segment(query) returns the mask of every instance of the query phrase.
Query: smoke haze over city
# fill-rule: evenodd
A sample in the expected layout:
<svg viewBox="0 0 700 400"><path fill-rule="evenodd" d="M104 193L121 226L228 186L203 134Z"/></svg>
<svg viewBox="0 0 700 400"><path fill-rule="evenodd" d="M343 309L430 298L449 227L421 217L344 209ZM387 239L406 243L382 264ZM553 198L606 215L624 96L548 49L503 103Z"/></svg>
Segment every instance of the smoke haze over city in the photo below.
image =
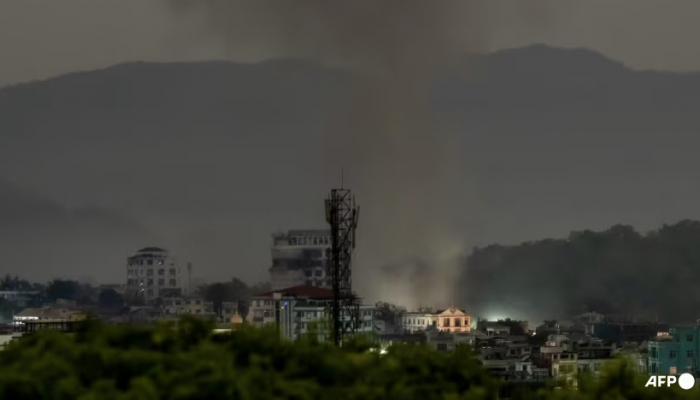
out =
<svg viewBox="0 0 700 400"><path fill-rule="evenodd" d="M366 1L209 1L108 2L99 13L88 1L67 1L56 18L74 28L54 36L52 49L67 60L52 66L34 47L57 29L40 22L58 6L51 4L0 5L0 52L10 57L0 69L0 82L13 85L0 91L0 249L5 259L2 271L44 281L59 276L107 281L122 281L125 258L141 246L163 246L195 264L195 274L210 281L239 277L251 283L268 279L270 234L285 229L324 228L323 197L340 182L354 190L361 208L354 284L360 295L413 307L479 301L463 294L466 259L474 246L567 237L572 230L605 229L618 223L631 224L642 232L684 219L699 219L696 157L700 75L700 62L687 41L698 33L685 17L699 7L693 2L679 2L673 10L660 9L649 1L586 4L540 1L526 7L514 2L505 7L486 2ZM6 39L9 28L27 38L25 46ZM103 49L87 56L78 47ZM613 34L611 39L600 40L600 31ZM15 21L34 21L23 28ZM674 26L676 34L659 31Z"/></svg>

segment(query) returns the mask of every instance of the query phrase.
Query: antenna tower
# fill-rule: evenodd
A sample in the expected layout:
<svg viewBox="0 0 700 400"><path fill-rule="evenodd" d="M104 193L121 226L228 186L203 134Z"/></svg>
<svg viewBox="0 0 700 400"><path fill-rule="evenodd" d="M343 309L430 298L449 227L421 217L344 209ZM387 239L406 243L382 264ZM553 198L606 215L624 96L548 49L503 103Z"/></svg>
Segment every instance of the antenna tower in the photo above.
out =
<svg viewBox="0 0 700 400"><path fill-rule="evenodd" d="M355 247L356 231L359 215L359 207L356 207L354 197L349 189L340 188L332 190L325 202L326 219L331 227L331 245L328 269L332 279L332 286L334 295L331 312L332 334L333 343L337 346L341 346L345 338L354 334L359 329L359 305L360 301L352 290L351 269L352 252Z"/></svg>

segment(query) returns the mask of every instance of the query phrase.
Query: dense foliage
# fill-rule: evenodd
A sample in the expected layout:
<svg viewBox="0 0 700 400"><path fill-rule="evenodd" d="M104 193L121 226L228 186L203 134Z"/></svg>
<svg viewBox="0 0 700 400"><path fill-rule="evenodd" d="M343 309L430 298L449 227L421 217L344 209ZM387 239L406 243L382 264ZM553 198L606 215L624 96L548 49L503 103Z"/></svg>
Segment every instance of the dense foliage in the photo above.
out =
<svg viewBox="0 0 700 400"><path fill-rule="evenodd" d="M487 312L494 310L510 315L531 316L534 309L544 318L586 311L595 311L607 314L634 314L651 319L659 318L668 322L690 322L700 318L696 311L700 305L700 293L694 287L700 278L700 221L683 221L672 225L666 225L647 234L640 234L631 227L619 225L602 232L585 231L572 233L567 239L550 239L513 246L494 245L475 249L469 257L460 286L468 304Z"/></svg>
<svg viewBox="0 0 700 400"><path fill-rule="evenodd" d="M203 297L206 301L212 302L215 314L221 314L223 302L236 302L238 306L238 311L241 315L246 316L249 309L252 296L264 292L271 290L270 284L264 283L259 283L252 286L249 286L244 282L234 277L231 281L225 282L220 282L204 285L198 288L198 294Z"/></svg>
<svg viewBox="0 0 700 400"><path fill-rule="evenodd" d="M466 349L451 355L440 354L421 347L394 348L385 356L367 351L368 346L360 341L350 344L343 350L309 342L292 343L280 340L275 331L246 329L231 334L213 335L209 327L199 321L183 320L179 334L164 326L156 328L112 327L97 325L74 335L49 332L19 341L0 354L0 399L287 399L483 399L489 399L496 389L493 382Z"/></svg>
<svg viewBox="0 0 700 400"><path fill-rule="evenodd" d="M501 396L510 393L514 398L591 400L606 399L689 399L698 397L698 389L686 391L676 388L644 388L646 378L637 374L623 360L607 366L601 380L582 379L578 391L546 389L538 390L500 385L489 376L468 348L459 348L453 353L439 353L422 346L392 346L385 356L369 351L370 343L359 338L340 349L306 340L295 343L281 340L276 331L247 328L228 334L213 334L210 325L188 318L182 321L177 331L165 325L153 328L100 325L91 321L75 335L46 331L12 344L0 354L0 399L101 399L252 399L397 399L495 399L500 389Z"/></svg>

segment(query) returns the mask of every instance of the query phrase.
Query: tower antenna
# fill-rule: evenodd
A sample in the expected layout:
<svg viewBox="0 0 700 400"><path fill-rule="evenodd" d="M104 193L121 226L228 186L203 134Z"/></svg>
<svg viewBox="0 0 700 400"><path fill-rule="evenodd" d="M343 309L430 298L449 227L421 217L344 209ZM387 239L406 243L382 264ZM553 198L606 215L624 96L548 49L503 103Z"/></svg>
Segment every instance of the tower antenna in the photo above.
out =
<svg viewBox="0 0 700 400"><path fill-rule="evenodd" d="M359 305L360 301L352 289L351 269L352 253L355 246L355 233L359 216L359 208L355 204L354 197L349 189L332 189L330 195L325 201L326 220L331 225L331 253L328 259L328 272L332 277L333 299L331 308L332 336L333 343L337 346L342 345L347 336L353 335L359 329ZM341 185L343 177L341 171Z"/></svg>

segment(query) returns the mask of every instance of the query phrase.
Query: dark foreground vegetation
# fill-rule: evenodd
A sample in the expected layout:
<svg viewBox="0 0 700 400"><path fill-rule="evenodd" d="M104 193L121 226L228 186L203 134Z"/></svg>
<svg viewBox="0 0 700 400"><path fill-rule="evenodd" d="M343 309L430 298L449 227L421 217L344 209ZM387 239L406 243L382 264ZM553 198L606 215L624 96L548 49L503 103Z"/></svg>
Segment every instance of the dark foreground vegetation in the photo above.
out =
<svg viewBox="0 0 700 400"><path fill-rule="evenodd" d="M19 340L0 354L0 399L74 399L85 400L134 399L328 399L332 400L349 399L494 399L505 389L484 371L470 350L462 347L453 353L438 353L421 346L393 346L385 356L369 351L370 341L358 340L341 349L307 341L292 343L280 340L273 330L244 329L228 334L214 334L208 325L192 320L184 320L177 331L165 326L153 328L117 327L91 323L73 335L49 331ZM697 399L699 392L695 390L644 388L646 378L635 374L625 363L609 366L603 378L597 381L583 379L579 391L544 389L526 394L522 388L508 390L515 398L545 399Z"/></svg>

